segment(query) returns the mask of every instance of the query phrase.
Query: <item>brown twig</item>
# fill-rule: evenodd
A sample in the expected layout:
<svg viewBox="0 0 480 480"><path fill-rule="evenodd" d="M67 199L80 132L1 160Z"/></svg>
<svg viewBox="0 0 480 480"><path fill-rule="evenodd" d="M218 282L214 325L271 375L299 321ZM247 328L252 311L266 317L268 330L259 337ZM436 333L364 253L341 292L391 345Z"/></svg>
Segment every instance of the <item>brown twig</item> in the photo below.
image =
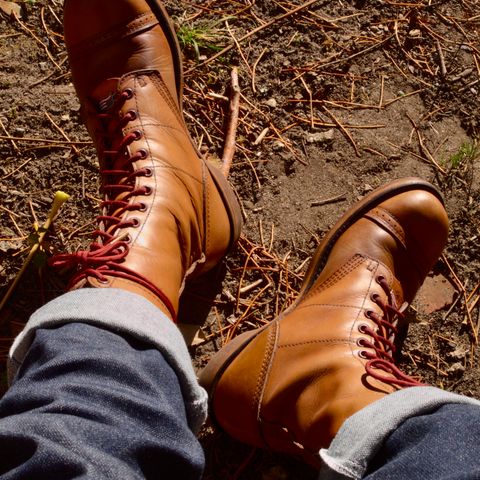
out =
<svg viewBox="0 0 480 480"><path fill-rule="evenodd" d="M252 87L252 91L255 93L257 92L256 90L256 86L255 82L256 78L256 69L264 54L266 53L267 49L268 48L264 48L262 52L260 54L257 59L254 63L252 69L252 78L251 83Z"/></svg>
<svg viewBox="0 0 480 480"><path fill-rule="evenodd" d="M352 145L353 146L356 153L357 157L361 157L361 153L357 145L349 131L345 128L334 114L324 106L322 107L325 111L332 119L337 126L344 134Z"/></svg>
<svg viewBox="0 0 480 480"><path fill-rule="evenodd" d="M13 16L22 29L23 30L29 34L34 40L42 46L46 53L48 57L55 66L56 68L60 70L60 67L55 60L51 54L48 48L35 34L25 25L23 23L18 17L18 16L14 14Z"/></svg>
<svg viewBox="0 0 480 480"><path fill-rule="evenodd" d="M229 120L222 160L222 171L225 177L227 178L232 164L233 158L235 152L236 136L238 125L240 102L240 94L241 92L239 84L237 67L232 69L231 78L232 97L231 99L229 113Z"/></svg>
<svg viewBox="0 0 480 480"><path fill-rule="evenodd" d="M311 89L308 86L303 77L301 75L300 79L309 97L310 114L311 124L311 128L314 129L314 120L313 101L313 97Z"/></svg>
<svg viewBox="0 0 480 480"><path fill-rule="evenodd" d="M94 144L90 141L62 141L51 139L37 138L27 137L9 136L11 135L6 136L0 135L0 139L11 140L21 141L26 142L35 142L51 144L56 145L63 145L67 146L76 145L83 145L88 146Z"/></svg>
<svg viewBox="0 0 480 480"><path fill-rule="evenodd" d="M10 141L12 145L17 152L21 151L15 142L14 138L10 136L10 135L2 121L0 117L0 125L2 128L7 137Z"/></svg>
<svg viewBox="0 0 480 480"><path fill-rule="evenodd" d="M71 141L64 131L53 119L49 114L48 112L44 112L46 117L55 128L64 138L67 142L71 143ZM78 148L73 144L72 143L72 148L78 156L80 152Z"/></svg>
<svg viewBox="0 0 480 480"><path fill-rule="evenodd" d="M2 176L2 180L4 180L12 176L17 172L20 170L32 160L32 158L29 158L16 168L12 171L7 174L3 177Z"/></svg>
<svg viewBox="0 0 480 480"><path fill-rule="evenodd" d="M225 21L225 26L229 33L236 46L239 53L246 67L250 73L250 76L252 76L252 69L249 64L245 56L238 40L237 39L234 35L230 28L228 21Z"/></svg>
<svg viewBox="0 0 480 480"><path fill-rule="evenodd" d="M440 43L438 39L436 39L436 46L439 59L441 75L444 79L446 77L447 73L446 65L445 64L445 60L442 48Z"/></svg>
<svg viewBox="0 0 480 480"><path fill-rule="evenodd" d="M421 151L426 159L438 169L438 171L442 173L442 175L446 175L447 173L444 168L440 166L436 160L433 157L428 149L425 145L419 131L418 127L412 118L407 113L406 115L413 127L416 133L419 144Z"/></svg>
<svg viewBox="0 0 480 480"><path fill-rule="evenodd" d="M450 272L454 281L459 289L462 293L462 296L464 300L465 307L468 323L470 327L474 345L478 345L478 336L477 331L473 323L473 320L471 316L471 313L468 308L467 293L465 287L456 274L446 256L443 253L441 259L443 260Z"/></svg>
<svg viewBox="0 0 480 480"><path fill-rule="evenodd" d="M342 194L329 198L317 201L310 202L312 207L321 206L334 203L341 202L346 200L346 196L343 192Z"/></svg>

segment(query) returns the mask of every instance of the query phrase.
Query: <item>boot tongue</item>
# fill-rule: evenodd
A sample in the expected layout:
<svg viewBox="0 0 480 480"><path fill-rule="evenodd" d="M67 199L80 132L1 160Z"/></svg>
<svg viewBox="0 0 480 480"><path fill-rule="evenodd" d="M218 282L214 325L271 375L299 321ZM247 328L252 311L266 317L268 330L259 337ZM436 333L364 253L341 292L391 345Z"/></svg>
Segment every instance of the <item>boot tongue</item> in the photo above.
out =
<svg viewBox="0 0 480 480"><path fill-rule="evenodd" d="M111 78L106 80L97 86L93 92L91 98L98 108L100 112L105 112L109 110L113 105L116 96L118 92L120 78Z"/></svg>

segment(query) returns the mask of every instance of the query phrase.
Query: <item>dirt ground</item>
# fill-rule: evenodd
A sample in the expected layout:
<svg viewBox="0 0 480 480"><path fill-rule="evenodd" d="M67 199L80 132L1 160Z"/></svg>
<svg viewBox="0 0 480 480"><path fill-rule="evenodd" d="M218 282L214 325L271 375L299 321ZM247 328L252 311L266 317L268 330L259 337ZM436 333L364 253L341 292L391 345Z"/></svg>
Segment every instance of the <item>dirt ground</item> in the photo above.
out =
<svg viewBox="0 0 480 480"><path fill-rule="evenodd" d="M348 206L376 187L401 176L419 176L432 182L443 192L451 222L450 241L418 301L410 309L411 324L399 363L407 372L441 388L480 398L478 334L480 325L479 291L480 251L480 146L477 142L480 130L480 2L476 0L420 0L413 2L370 0L315 1L293 13L303 2L296 0L194 0L187 2L165 1L175 23L184 54L186 75L184 105L190 132L204 154L221 158L231 96L230 73L237 65L242 93L236 152L230 177L242 203L245 224L241 241L226 263L224 282L212 304L192 352L196 368L201 368L216 349L237 334L269 321L294 300L309 258L323 235ZM88 246L99 204L98 167L95 153L81 120L62 37L62 2L58 0L17 2L22 11L19 18L0 13L0 283L4 293L19 271L35 237L33 224L45 222L56 189L70 194L41 255L37 256L0 315L2 359L6 356L11 340L34 309L63 291L64 281L45 267L45 256L55 251L71 251ZM242 445L208 425L201 434L207 457L206 479L314 479L316 473L293 460ZM193 285L190 300L203 304Z"/></svg>

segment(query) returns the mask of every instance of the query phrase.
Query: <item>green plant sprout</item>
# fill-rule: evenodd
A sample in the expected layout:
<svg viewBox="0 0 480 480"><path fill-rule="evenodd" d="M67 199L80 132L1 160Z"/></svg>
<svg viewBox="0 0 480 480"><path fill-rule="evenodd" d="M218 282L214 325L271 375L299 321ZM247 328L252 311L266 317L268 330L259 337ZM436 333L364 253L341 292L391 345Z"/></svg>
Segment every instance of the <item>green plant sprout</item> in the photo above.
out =
<svg viewBox="0 0 480 480"><path fill-rule="evenodd" d="M227 37L227 32L225 28L219 27L220 24L233 18L233 17L224 18L218 21L200 24L194 24L188 21L183 17L178 17L174 19L177 26L177 37L183 50L193 50L198 61L200 58L200 49L208 49L214 51L220 51L224 42Z"/></svg>
<svg viewBox="0 0 480 480"><path fill-rule="evenodd" d="M450 156L448 160L448 163L451 169L457 169L467 162L474 162L480 155L480 147L476 140L472 142L464 142L456 153Z"/></svg>

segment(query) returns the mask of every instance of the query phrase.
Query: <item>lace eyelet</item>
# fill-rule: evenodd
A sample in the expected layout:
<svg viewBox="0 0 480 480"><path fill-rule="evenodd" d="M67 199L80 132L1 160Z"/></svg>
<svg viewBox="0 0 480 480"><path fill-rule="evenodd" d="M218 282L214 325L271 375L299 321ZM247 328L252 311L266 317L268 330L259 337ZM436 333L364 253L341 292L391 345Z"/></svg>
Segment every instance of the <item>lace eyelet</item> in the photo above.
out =
<svg viewBox="0 0 480 480"><path fill-rule="evenodd" d="M357 346L365 348L368 347L364 338L358 338L356 342Z"/></svg>
<svg viewBox="0 0 480 480"><path fill-rule="evenodd" d="M140 225L140 220L137 218L133 218L130 220L132 223L132 227L134 228L138 228Z"/></svg>
<svg viewBox="0 0 480 480"><path fill-rule="evenodd" d="M100 278L97 279L98 283L105 285L109 284L109 280L107 279L98 279Z"/></svg>
<svg viewBox="0 0 480 480"><path fill-rule="evenodd" d="M147 206L146 204L142 202L140 205L140 208L139 206L138 211L143 212L145 212L147 210Z"/></svg>
<svg viewBox="0 0 480 480"><path fill-rule="evenodd" d="M382 284L381 283L386 281L385 277L382 275L380 275L376 277L376 281L378 284Z"/></svg>
<svg viewBox="0 0 480 480"><path fill-rule="evenodd" d="M137 119L138 117L137 112L134 110L129 110L126 114L130 116L130 121L133 121Z"/></svg>
<svg viewBox="0 0 480 480"><path fill-rule="evenodd" d="M143 134L140 130L136 130L132 132L134 134L135 138L135 140L140 140L142 138Z"/></svg>
<svg viewBox="0 0 480 480"><path fill-rule="evenodd" d="M136 152L140 155L140 159L144 159L148 157L148 151L145 149L141 149Z"/></svg>
<svg viewBox="0 0 480 480"><path fill-rule="evenodd" d="M372 315L374 314L374 311L370 310L365 310L364 313L365 317L369 319L372 319Z"/></svg>
<svg viewBox="0 0 480 480"><path fill-rule="evenodd" d="M123 92L125 95L127 99L129 99L133 98L133 90L130 88L126 88Z"/></svg>
<svg viewBox="0 0 480 480"><path fill-rule="evenodd" d="M146 168L145 171L144 176L147 177L152 177L153 174L153 170L150 168Z"/></svg>
<svg viewBox="0 0 480 480"><path fill-rule="evenodd" d="M358 331L363 334L367 334L367 332L366 330L370 327L366 324L360 324L358 327Z"/></svg>
<svg viewBox="0 0 480 480"><path fill-rule="evenodd" d="M376 293L372 293L370 296L370 299L374 302L376 303L378 299L379 300L380 299L380 295Z"/></svg>
<svg viewBox="0 0 480 480"><path fill-rule="evenodd" d="M359 338L358 340L357 338L357 346L364 348L366 348L370 347L370 346L367 341L363 338Z"/></svg>
<svg viewBox="0 0 480 480"><path fill-rule="evenodd" d="M132 238L130 234L127 234L127 235L124 239L123 241L128 244L131 244L132 242Z"/></svg>
<svg viewBox="0 0 480 480"><path fill-rule="evenodd" d="M363 359L365 360L369 360L368 359L367 353L363 350L362 350L358 352L358 356Z"/></svg>
<svg viewBox="0 0 480 480"><path fill-rule="evenodd" d="M153 189L149 186L145 186L145 191L144 195L146 196L150 196L153 192Z"/></svg>

